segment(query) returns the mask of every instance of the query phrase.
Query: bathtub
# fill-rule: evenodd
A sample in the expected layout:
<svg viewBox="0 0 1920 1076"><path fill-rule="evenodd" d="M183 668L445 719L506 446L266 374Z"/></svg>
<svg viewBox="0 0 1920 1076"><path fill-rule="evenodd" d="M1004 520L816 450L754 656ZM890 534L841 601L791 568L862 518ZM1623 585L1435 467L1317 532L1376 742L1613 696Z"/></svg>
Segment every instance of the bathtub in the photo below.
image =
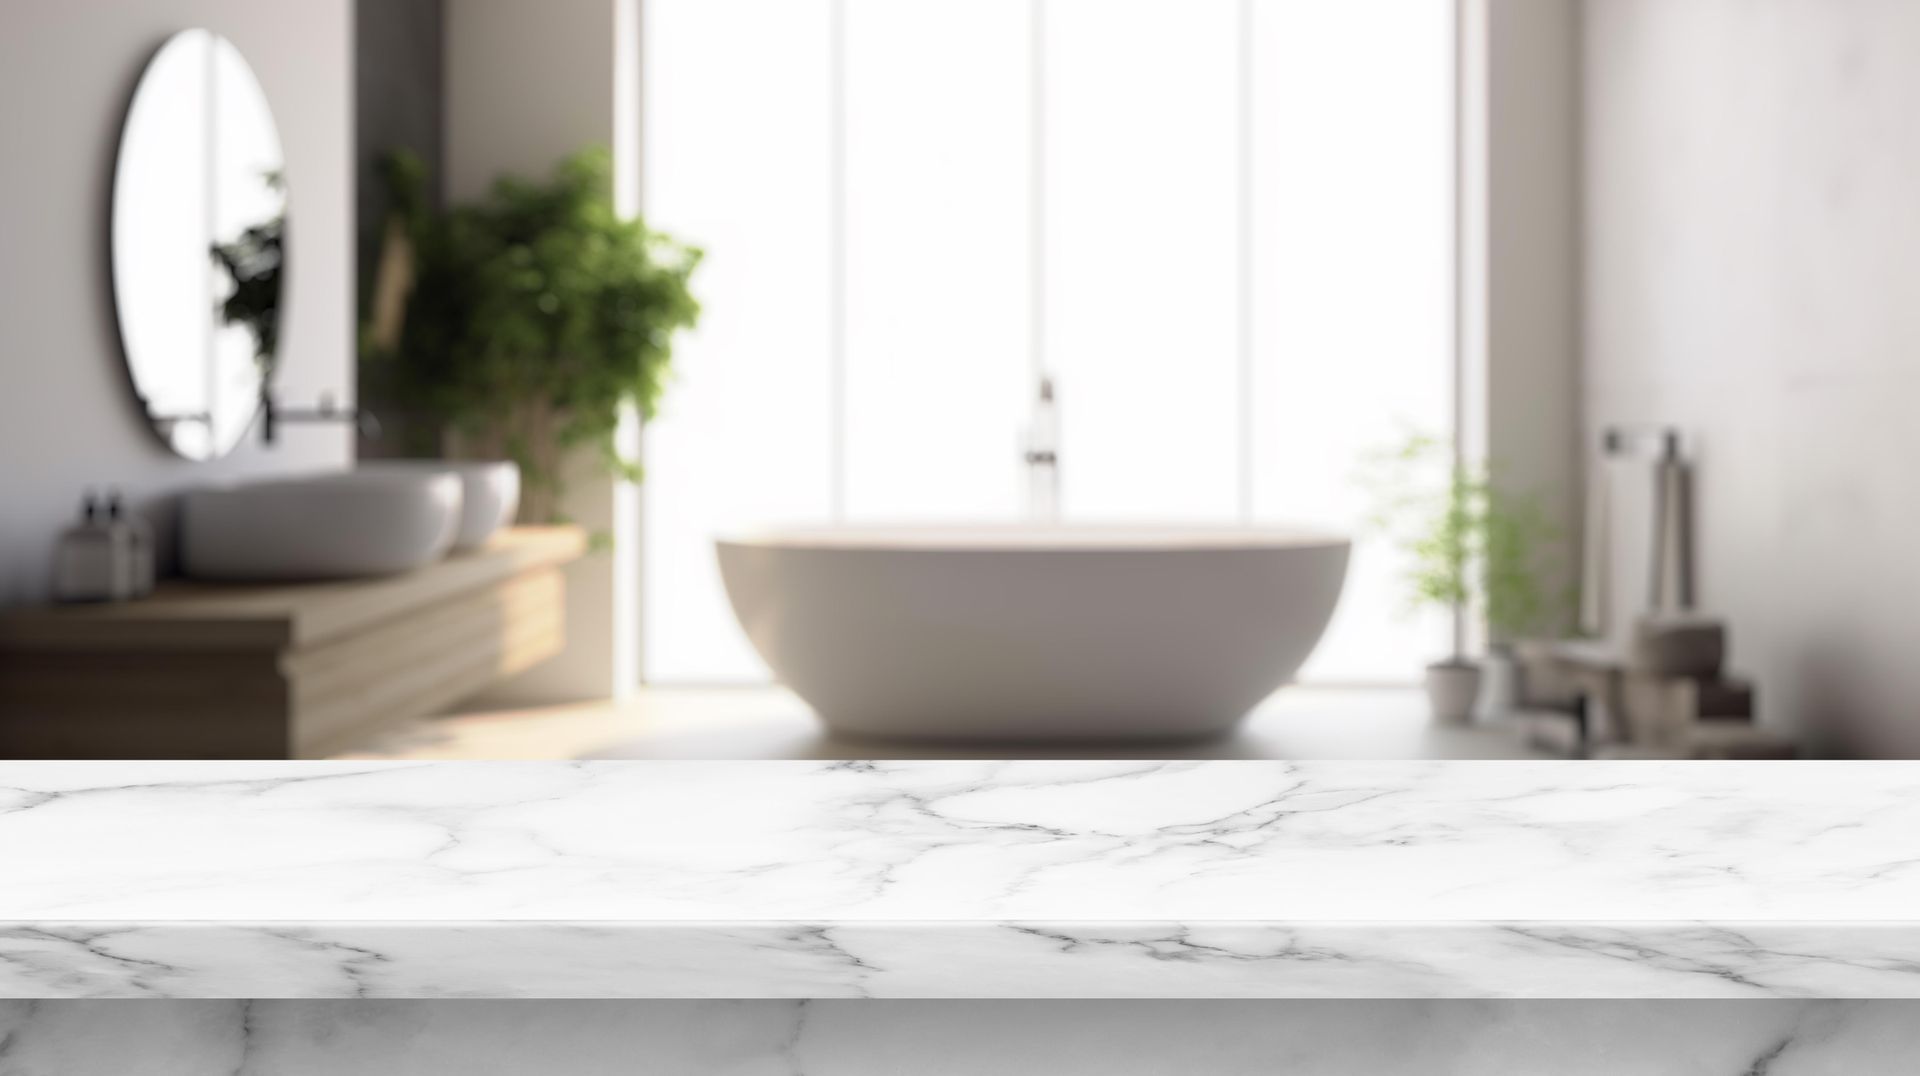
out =
<svg viewBox="0 0 1920 1076"><path fill-rule="evenodd" d="M1317 644L1341 592L1349 551L1347 538L1292 529L1007 526L781 529L727 536L717 542L720 568L733 609L751 642L772 669L837 732L851 735L962 740L1180 739L1220 735L1292 677Z"/></svg>

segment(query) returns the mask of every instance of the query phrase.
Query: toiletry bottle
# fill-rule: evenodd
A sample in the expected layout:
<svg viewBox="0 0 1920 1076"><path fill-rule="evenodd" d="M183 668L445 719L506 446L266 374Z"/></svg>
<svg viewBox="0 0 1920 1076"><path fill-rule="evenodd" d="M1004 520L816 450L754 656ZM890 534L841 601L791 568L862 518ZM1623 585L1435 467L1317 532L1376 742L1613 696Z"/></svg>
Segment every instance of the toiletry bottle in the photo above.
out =
<svg viewBox="0 0 1920 1076"><path fill-rule="evenodd" d="M85 498L81 521L63 532L56 547L53 592L56 600L64 602L93 602L111 600L113 596L117 561L113 536L104 524L101 504L90 491Z"/></svg>
<svg viewBox="0 0 1920 1076"><path fill-rule="evenodd" d="M143 597L153 590L155 571L154 541L150 525L136 513L125 510L121 494L116 490L110 492L108 500L108 524L114 533L120 575L116 581L116 600L122 600Z"/></svg>
<svg viewBox="0 0 1920 1076"><path fill-rule="evenodd" d="M106 497L104 525L106 529L111 551L109 593L111 601L124 601L132 595L131 539L123 514L122 504L117 491L109 490Z"/></svg>
<svg viewBox="0 0 1920 1076"><path fill-rule="evenodd" d="M132 597L139 598L151 594L156 584L157 553L152 525L142 513L130 512L127 517L132 543L131 550L132 562Z"/></svg>

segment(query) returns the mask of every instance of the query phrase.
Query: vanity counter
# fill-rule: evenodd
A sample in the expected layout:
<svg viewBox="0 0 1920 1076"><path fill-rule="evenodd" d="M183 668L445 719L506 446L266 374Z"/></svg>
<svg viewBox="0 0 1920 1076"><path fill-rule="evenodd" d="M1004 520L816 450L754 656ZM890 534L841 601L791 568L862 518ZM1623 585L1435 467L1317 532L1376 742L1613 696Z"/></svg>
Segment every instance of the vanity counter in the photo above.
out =
<svg viewBox="0 0 1920 1076"><path fill-rule="evenodd" d="M149 598L112 604L55 606L0 612L0 759L244 759L325 757L361 744L384 726L430 714L559 652L565 644L565 570L587 552L588 536L575 526L510 527L484 546L396 575L314 582L254 584L166 581Z"/></svg>
<svg viewBox="0 0 1920 1076"><path fill-rule="evenodd" d="M1605 998L1920 997L1920 765L1897 762L906 762L0 763L0 997L753 997L1404 997Z"/></svg>

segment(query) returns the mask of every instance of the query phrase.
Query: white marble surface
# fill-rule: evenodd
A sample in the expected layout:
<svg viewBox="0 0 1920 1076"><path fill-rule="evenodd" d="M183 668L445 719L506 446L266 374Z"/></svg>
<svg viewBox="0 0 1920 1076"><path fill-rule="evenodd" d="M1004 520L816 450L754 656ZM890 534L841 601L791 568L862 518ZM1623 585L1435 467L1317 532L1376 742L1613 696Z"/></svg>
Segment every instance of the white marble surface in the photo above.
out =
<svg viewBox="0 0 1920 1076"><path fill-rule="evenodd" d="M342 1073L406 1073L410 1076L629 1076L637 1072L707 1076L1156 1076L1173 1073L1219 1076L1643 1076L1910 1076L1920 1044L1920 1003L1891 1001L816 1001L308 1001L0 1002L0 1076L138 1073L142 1076L335 1076Z"/></svg>
<svg viewBox="0 0 1920 1076"><path fill-rule="evenodd" d="M1920 997L1920 768L1911 763L1253 762L217 763L16 763L0 765L0 997L933 997Z"/></svg>

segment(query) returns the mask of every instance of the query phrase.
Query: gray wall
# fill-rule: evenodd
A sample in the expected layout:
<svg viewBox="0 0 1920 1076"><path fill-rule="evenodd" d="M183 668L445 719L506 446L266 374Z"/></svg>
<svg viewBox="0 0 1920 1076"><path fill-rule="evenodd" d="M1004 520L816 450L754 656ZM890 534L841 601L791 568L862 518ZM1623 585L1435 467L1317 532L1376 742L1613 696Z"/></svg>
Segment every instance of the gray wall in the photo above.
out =
<svg viewBox="0 0 1920 1076"><path fill-rule="evenodd" d="M1588 421L1659 420L1678 423L1698 437L1702 595L1707 606L1731 618L1734 661L1759 676L1763 711L1799 726L1833 751L1920 757L1920 660L1914 651L1920 609L1920 239L1920 5L1900 0L1589 0L1586 11L1585 411Z"/></svg>
<svg viewBox="0 0 1920 1076"><path fill-rule="evenodd" d="M199 25L227 35L250 61L267 93L286 151L293 241L279 386L289 403L310 403L322 390L351 395L353 338L351 84L352 0L262 3L257 0L6 0L0 51L0 193L0 571L0 606L42 599L53 538L75 513L83 486L119 484L164 519L167 493L218 477L343 466L352 452L344 430L295 427L270 451L251 438L231 457L212 464L193 464L170 455L147 431L128 390L109 293L105 222L119 124L144 62L170 32Z"/></svg>
<svg viewBox="0 0 1920 1076"><path fill-rule="evenodd" d="M435 179L426 193L431 204L440 204L438 178L442 173L443 73L443 0L355 0L355 135L357 262L363 298L372 276L388 205L379 173L379 162L390 150L407 149L422 159Z"/></svg>
<svg viewBox="0 0 1920 1076"><path fill-rule="evenodd" d="M442 200L444 97L444 0L355 0L355 143L357 299L363 311L374 279L390 202L381 175L381 160L393 150L406 149L424 161L431 178L425 193L429 205L438 209ZM356 451L361 458L430 454L439 447L436 428L429 418L402 412L375 382L360 385L360 402L381 418L381 436L360 439Z"/></svg>

